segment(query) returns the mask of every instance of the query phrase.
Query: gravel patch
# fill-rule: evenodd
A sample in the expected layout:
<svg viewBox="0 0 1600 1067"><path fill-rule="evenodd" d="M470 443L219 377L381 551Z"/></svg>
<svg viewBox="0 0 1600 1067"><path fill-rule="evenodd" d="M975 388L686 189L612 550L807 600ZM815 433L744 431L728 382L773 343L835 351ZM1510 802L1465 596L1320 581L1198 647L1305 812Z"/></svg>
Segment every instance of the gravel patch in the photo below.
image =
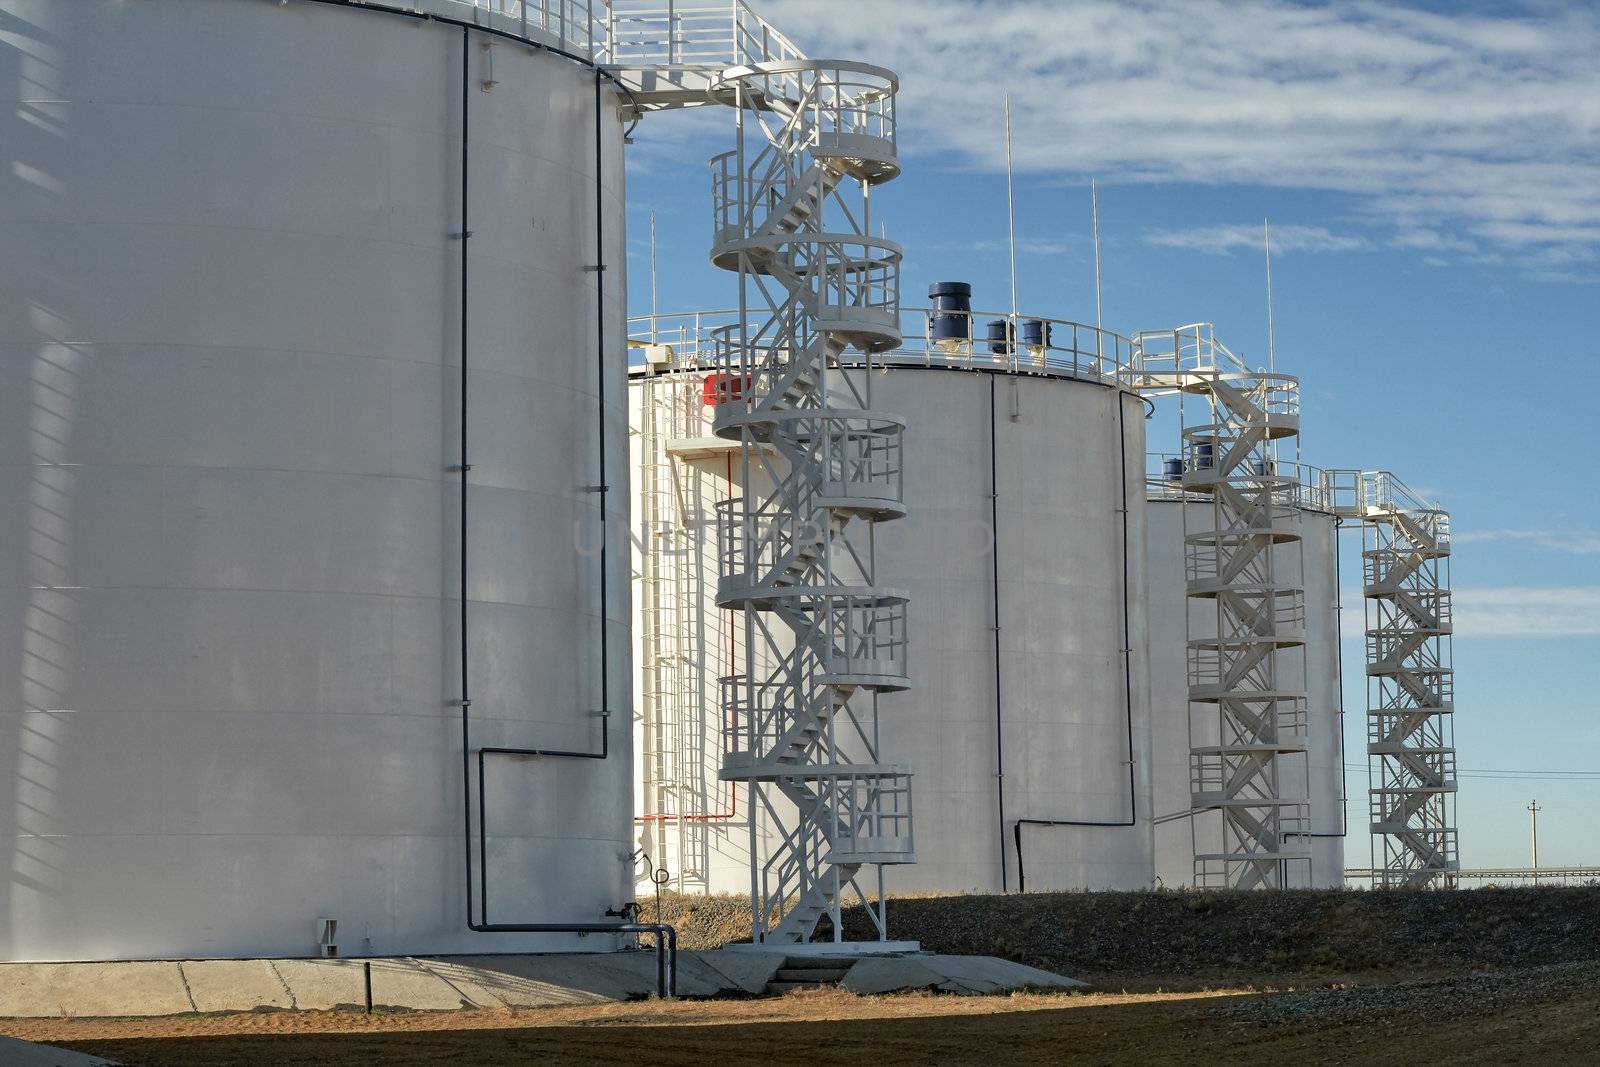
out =
<svg viewBox="0 0 1600 1067"><path fill-rule="evenodd" d="M1433 1021L1498 1015L1510 1009L1547 1000L1563 1000L1582 995L1593 996L1600 977L1600 962L1583 961L1535 968L1480 973L1419 981L1237 998L1239 1002L1212 1009L1209 1014L1231 1021L1266 1026L1305 1023L1340 1023L1377 1022L1408 1015L1426 1016Z"/></svg>
<svg viewBox="0 0 1600 1067"><path fill-rule="evenodd" d="M1543 887L1449 891L1309 891L1265 892L1185 891L1043 893L893 898L888 908L893 936L917 940L930 952L998 956L1058 973L1073 975L1262 976L1392 971L1408 973L1502 970L1600 959L1600 887ZM745 896L664 896L660 915L678 928L681 948L701 949L749 939L749 903ZM865 917L846 911L846 936L870 937ZM654 914L654 899L644 899L644 916Z"/></svg>

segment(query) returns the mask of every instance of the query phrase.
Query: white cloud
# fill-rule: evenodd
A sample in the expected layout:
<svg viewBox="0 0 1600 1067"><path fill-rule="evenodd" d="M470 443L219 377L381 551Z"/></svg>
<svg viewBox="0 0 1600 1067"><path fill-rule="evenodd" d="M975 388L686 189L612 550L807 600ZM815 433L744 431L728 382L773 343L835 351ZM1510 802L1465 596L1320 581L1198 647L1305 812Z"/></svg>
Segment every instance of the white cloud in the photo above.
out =
<svg viewBox="0 0 1600 1067"><path fill-rule="evenodd" d="M1453 592L1454 634L1461 637L1563 637L1600 635L1600 586L1576 586L1572 587L1500 587L1458 588Z"/></svg>
<svg viewBox="0 0 1600 1067"><path fill-rule="evenodd" d="M1066 254L1075 250L1074 245L1070 241L1044 238L1019 237L1017 241L1017 253L1033 256L1052 256ZM955 243L943 242L919 242L918 251L935 250L953 250L962 249L985 253L1007 253L1011 245L1006 239L985 239L983 240Z"/></svg>
<svg viewBox="0 0 1600 1067"><path fill-rule="evenodd" d="M1451 535L1456 543L1521 543L1551 551L1575 555L1600 554L1600 531L1563 529L1485 529L1456 532Z"/></svg>
<svg viewBox="0 0 1600 1067"><path fill-rule="evenodd" d="M1264 241L1263 229L1259 223L1197 227L1177 230L1161 229L1147 231L1143 238L1147 244L1221 254L1239 249L1262 250ZM1271 227L1271 245L1274 252L1336 252L1359 251L1369 246L1367 240L1359 236L1334 233L1320 226L1287 225Z"/></svg>
<svg viewBox="0 0 1600 1067"><path fill-rule="evenodd" d="M1312 5L1280 0L1079 0L1068 5L1048 0L877 0L762 0L761 7L818 55L855 56L900 72L902 146L910 165L1004 166L1000 117L1003 91L1012 92L1018 168L1114 180L1258 184L1353 193L1371 220L1393 228L1396 243L1437 256L1470 259L1481 245L1506 250L1507 262L1553 275L1588 275L1594 271L1523 261L1548 249L1564 249L1588 265L1600 245L1600 8L1542 2L1517 15L1438 14L1367 0Z"/></svg>

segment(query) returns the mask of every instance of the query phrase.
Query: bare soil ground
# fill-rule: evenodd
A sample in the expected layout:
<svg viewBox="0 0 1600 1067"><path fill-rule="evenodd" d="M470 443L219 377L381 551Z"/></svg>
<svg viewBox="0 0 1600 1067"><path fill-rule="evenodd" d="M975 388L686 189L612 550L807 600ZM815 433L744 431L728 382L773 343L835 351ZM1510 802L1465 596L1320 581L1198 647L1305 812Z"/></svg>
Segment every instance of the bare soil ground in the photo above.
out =
<svg viewBox="0 0 1600 1067"><path fill-rule="evenodd" d="M1280 993L1227 990L1158 994L1038 994L969 998L925 994L860 998L838 991L798 992L779 999L706 1002L648 1002L522 1012L464 1012L370 1017L353 1013L268 1013L148 1020L51 1020L1 1023L0 1031L150 1067L420 1065L451 1064L696 1064L777 1058L810 1064L1051 1063L1065 1064L1236 1063L1244 1056L1292 1057L1299 1064L1417 1064L1416 1034L1426 1024L1429 1062L1590 1063L1600 1048L1600 967L1579 964L1575 970L1545 968L1422 982Z"/></svg>
<svg viewBox="0 0 1600 1067"><path fill-rule="evenodd" d="M1241 1057L1267 1055L1295 1064L1600 1063L1600 888L1421 893L1086 893L898 899L890 905L896 932L936 951L1000 955L1095 982L1102 992L964 998L929 994L860 998L838 991L801 992L774 999L632 1003L529 1011L392 1014L277 1012L121 1020L0 1020L0 1033L75 1048L143 1067L426 1065L747 1063L767 1059L814 1064L1052 1064L1238 1063ZM683 930L684 947L711 947L748 935L746 902L732 897L667 900L662 912Z"/></svg>

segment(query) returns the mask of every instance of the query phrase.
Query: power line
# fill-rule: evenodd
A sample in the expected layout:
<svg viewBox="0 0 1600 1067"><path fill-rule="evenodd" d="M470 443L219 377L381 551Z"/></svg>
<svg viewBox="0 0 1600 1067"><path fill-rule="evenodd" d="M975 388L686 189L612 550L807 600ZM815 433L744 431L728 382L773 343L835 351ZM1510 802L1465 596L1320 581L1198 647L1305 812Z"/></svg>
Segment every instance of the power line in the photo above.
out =
<svg viewBox="0 0 1600 1067"><path fill-rule="evenodd" d="M1456 771L1456 778L1498 779L1503 780L1593 781L1600 781L1600 770L1522 770L1483 768L1467 768ZM1363 765L1345 763L1343 768L1350 773L1365 772L1367 768Z"/></svg>

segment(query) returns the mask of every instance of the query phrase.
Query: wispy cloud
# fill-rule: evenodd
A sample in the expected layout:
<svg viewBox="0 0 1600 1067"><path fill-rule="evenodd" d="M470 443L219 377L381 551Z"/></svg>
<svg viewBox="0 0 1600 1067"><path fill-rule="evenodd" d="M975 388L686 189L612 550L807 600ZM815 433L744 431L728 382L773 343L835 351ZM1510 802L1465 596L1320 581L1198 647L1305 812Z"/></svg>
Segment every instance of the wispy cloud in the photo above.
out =
<svg viewBox="0 0 1600 1067"><path fill-rule="evenodd" d="M968 250L983 253L1008 253L1010 246L1009 241L1004 239L985 239L976 241L960 242L920 242L918 251ZM1062 255L1077 250L1070 241L1044 238L1019 237L1017 241L1017 252L1032 256L1049 256Z"/></svg>
<svg viewBox="0 0 1600 1067"><path fill-rule="evenodd" d="M1367 0L1312 5L1284 0L1109 0L985 2L970 0L762 0L780 24L799 27L815 54L856 56L894 68L902 75L901 126L904 152L927 159L940 155L974 167L1002 167L1000 97L1008 86L1016 96L1015 137L1019 168L1112 180L1256 184L1354 193L1369 221L1389 230L1395 243L1433 257L1500 262L1551 278L1582 279L1600 269L1600 10L1588 4L1536 3L1512 14L1438 13ZM1570 263L1537 263L1549 250L1562 250Z"/></svg>
<svg viewBox="0 0 1600 1067"><path fill-rule="evenodd" d="M1263 248L1264 236L1262 225L1239 224L1178 229L1156 229L1145 232L1144 239L1147 244L1221 254L1240 249L1259 250ZM1358 251L1368 247L1369 242L1360 236L1334 233L1321 226L1288 225L1271 227L1271 239L1273 252L1341 252Z"/></svg>
<svg viewBox="0 0 1600 1067"><path fill-rule="evenodd" d="M1497 587L1459 588L1454 591L1453 605L1455 635L1462 637L1563 637L1600 635L1600 586L1575 586L1571 587Z"/></svg>
<svg viewBox="0 0 1600 1067"><path fill-rule="evenodd" d="M1489 529L1454 532L1451 538L1458 543L1519 543L1554 552L1576 555L1600 554L1600 531L1565 529Z"/></svg>

